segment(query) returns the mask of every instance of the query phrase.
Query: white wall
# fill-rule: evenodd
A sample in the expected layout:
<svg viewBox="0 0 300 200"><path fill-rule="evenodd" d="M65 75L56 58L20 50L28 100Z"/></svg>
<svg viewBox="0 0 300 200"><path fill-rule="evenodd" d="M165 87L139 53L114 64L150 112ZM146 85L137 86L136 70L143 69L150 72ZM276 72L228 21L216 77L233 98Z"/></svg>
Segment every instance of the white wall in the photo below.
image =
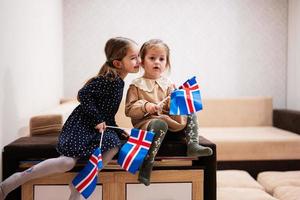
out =
<svg viewBox="0 0 300 200"><path fill-rule="evenodd" d="M172 78L178 85L193 75L198 76L202 89L203 97L229 97L262 95L274 97L274 107L281 108L286 107L287 29L288 0L229 0L225 1L213 0L189 0L189 2L177 0L142 0L117 0L103 1L91 0L87 1L75 0L64 0L63 8L64 12L64 96L69 97L75 96L78 90L89 77L97 73L99 66L105 61L103 50L105 42L108 38L115 36L124 36L132 38L141 44L145 41L152 38L160 38L166 41L171 48L172 70ZM127 78L127 85L133 77Z"/></svg>
<svg viewBox="0 0 300 200"><path fill-rule="evenodd" d="M300 0L289 0L289 14L288 18L289 18L288 41L288 60L287 93L287 109L293 109L300 110Z"/></svg>
<svg viewBox="0 0 300 200"><path fill-rule="evenodd" d="M287 101L290 108L299 108L299 72L299 57L295 56L299 49L299 0L290 0L289 55L288 81L286 77L287 47L287 12L288 4L287 0L230 0L226 1L210 0L193 0L187 1L162 0L158 1L144 0L133 0L129 1L123 0L99 1L63 0L63 9L60 0L29 0L25 1L9 0L1 0L0 5L0 87L0 142L1 148L13 140L25 134L24 127L28 125L28 118L42 110L55 106L62 94L62 87L64 87L64 96L73 98L86 79L95 74L104 60L103 48L106 40L111 37L120 35L132 38L141 43L151 38L160 38L166 41L171 47L172 64L172 78L178 85L191 75L197 75L201 83L204 97L221 97L263 95L273 96L275 107L285 107ZM63 49L66 54L63 58ZM134 77L130 76L128 82ZM62 20L62 9L64 13ZM62 68L65 73L64 78ZM64 26L62 30L62 21Z"/></svg>
<svg viewBox="0 0 300 200"><path fill-rule="evenodd" d="M11 0L2 0L0 3L0 45L0 87L0 123L1 149L7 144L17 138L26 134L25 126L28 126L28 118L44 109L51 107L57 104L62 95L62 55L62 4L61 0L29 0L25 1ZM2 171L2 158L1 156L0 170Z"/></svg>

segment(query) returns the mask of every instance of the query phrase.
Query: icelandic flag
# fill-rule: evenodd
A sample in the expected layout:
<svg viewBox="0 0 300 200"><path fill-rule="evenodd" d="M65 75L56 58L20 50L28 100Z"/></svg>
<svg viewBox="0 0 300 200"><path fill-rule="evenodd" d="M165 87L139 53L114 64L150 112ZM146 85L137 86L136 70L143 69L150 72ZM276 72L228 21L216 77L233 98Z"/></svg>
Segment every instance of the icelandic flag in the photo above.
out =
<svg viewBox="0 0 300 200"><path fill-rule="evenodd" d="M172 115L185 115L197 112L197 111L202 110L202 103L200 91L199 87L196 80L196 79L195 75L194 77L186 81L183 85L179 87L179 89L174 90L171 94L170 108L170 112L168 112Z"/></svg>
<svg viewBox="0 0 300 200"><path fill-rule="evenodd" d="M147 154L150 147L153 139L154 137L154 133L150 131L148 131L137 129L132 129L131 132L130 136L127 142L123 146L119 152L118 163L122 168L132 173L133 175L138 170L144 159Z"/></svg>
<svg viewBox="0 0 300 200"><path fill-rule="evenodd" d="M96 187L97 181L98 170L99 170L103 167L102 160L101 149L99 148L98 147L90 157L88 162L85 167L81 170L73 180L72 183L78 192L82 194L86 199L91 195Z"/></svg>

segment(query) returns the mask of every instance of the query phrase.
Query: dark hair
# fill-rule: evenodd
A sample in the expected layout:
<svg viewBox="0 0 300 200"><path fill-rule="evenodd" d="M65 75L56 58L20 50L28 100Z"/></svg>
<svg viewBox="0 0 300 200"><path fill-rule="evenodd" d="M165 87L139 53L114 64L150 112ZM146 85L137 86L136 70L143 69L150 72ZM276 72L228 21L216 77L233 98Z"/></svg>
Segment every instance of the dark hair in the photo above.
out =
<svg viewBox="0 0 300 200"><path fill-rule="evenodd" d="M166 65L169 69L171 68L170 59L170 50L167 44L162 41L163 40L157 39L151 39L143 44L140 50L140 56L143 63L143 61L146 55L148 50L154 48L164 48L166 52Z"/></svg>
<svg viewBox="0 0 300 200"><path fill-rule="evenodd" d="M133 44L137 44L136 42L128 38L122 37L117 37L109 39L106 43L104 49L106 57L106 60L100 69L97 75L91 78L86 82L84 86L88 84L94 79L100 76L104 76L110 79L115 79L118 75L117 69L113 64L113 60L117 60L121 61L126 55L128 50L131 46ZM79 100L78 95L77 98Z"/></svg>

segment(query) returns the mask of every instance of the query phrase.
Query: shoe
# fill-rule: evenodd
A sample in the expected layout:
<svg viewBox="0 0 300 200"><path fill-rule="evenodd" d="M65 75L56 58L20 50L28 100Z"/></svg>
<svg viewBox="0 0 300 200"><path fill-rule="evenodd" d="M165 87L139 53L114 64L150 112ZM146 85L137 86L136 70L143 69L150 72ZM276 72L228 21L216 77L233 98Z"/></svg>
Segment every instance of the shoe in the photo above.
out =
<svg viewBox="0 0 300 200"><path fill-rule="evenodd" d="M150 185L150 181L151 173L153 168L153 164L155 164L148 161L144 161L139 173L138 180L139 182L145 184L143 185L148 186Z"/></svg>
<svg viewBox="0 0 300 200"><path fill-rule="evenodd" d="M187 155L193 157L198 157L209 156L213 154L213 152L211 148L209 147L205 147L201 145L200 145L197 143L192 142L187 145Z"/></svg>

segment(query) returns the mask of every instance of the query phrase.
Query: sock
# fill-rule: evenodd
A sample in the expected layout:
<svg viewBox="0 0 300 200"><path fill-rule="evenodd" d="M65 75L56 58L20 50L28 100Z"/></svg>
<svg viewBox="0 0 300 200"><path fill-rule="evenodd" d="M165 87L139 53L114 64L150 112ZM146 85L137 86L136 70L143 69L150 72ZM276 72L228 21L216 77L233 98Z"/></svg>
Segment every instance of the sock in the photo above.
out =
<svg viewBox="0 0 300 200"><path fill-rule="evenodd" d="M192 115L188 115L187 120L187 125L184 131L185 131L186 138L187 142L187 155L190 156L198 156L196 157L205 156L209 156L213 154L213 152L211 148L202 146L203 145L199 145L199 140L198 142L199 136L198 123L197 116L194 114L190 114Z"/></svg>
<svg viewBox="0 0 300 200"><path fill-rule="evenodd" d="M103 153L102 160L103 158L103 166L105 166L112 160L114 156L118 153L119 149L120 148L117 147L113 148Z"/></svg>
<svg viewBox="0 0 300 200"><path fill-rule="evenodd" d="M0 183L0 200L4 200L6 196L4 193L3 188L2 190L2 185L4 184Z"/></svg>
<svg viewBox="0 0 300 200"><path fill-rule="evenodd" d="M71 191L70 195L69 200L81 200L82 199L81 195L76 189L72 183L69 184L70 193Z"/></svg>
<svg viewBox="0 0 300 200"><path fill-rule="evenodd" d="M192 142L188 144L187 149L188 149L187 151L187 155L190 156L198 156L196 157L205 156L209 156L213 154L213 152L211 148L202 146L197 143Z"/></svg>

